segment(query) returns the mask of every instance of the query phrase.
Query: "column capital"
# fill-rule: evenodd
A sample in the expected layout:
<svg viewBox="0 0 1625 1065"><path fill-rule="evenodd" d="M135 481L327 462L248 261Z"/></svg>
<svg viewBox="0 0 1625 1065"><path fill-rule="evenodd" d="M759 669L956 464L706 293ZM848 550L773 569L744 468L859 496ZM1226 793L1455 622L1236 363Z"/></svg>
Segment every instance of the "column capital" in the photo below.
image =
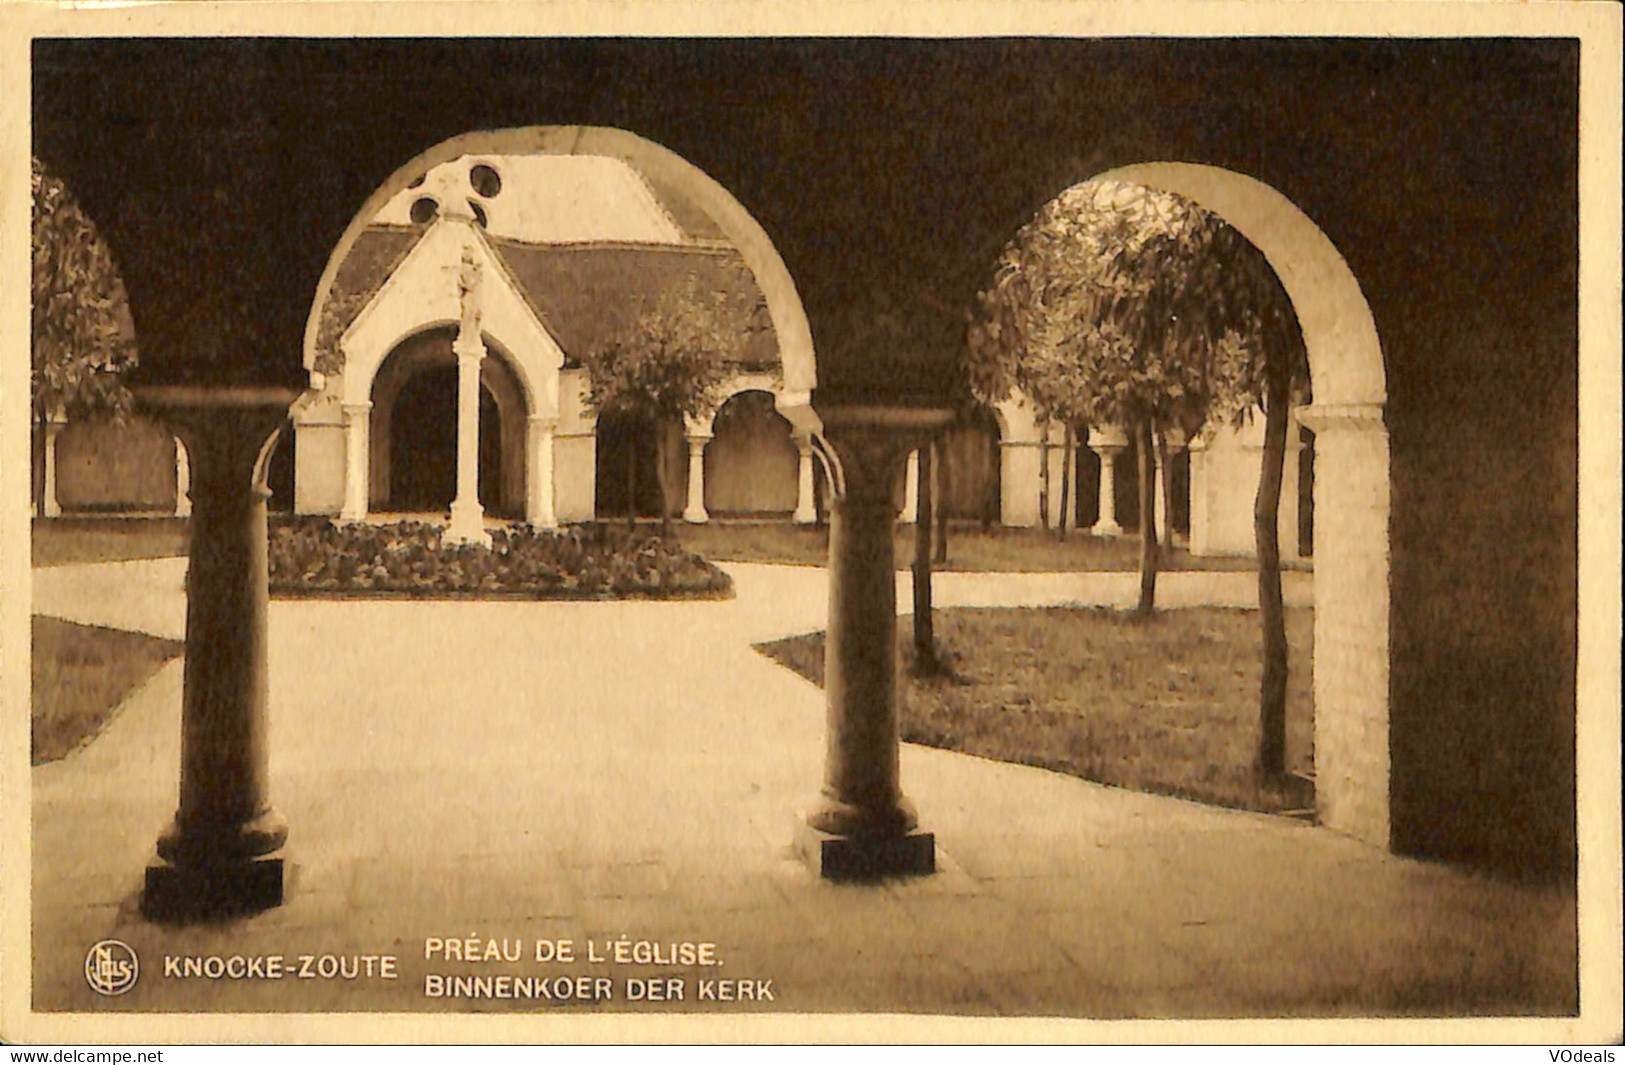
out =
<svg viewBox="0 0 1625 1065"><path fill-rule="evenodd" d="M1386 432L1385 403L1331 404L1318 404L1297 408L1295 413L1298 422L1317 434L1330 430L1376 431Z"/></svg>
<svg viewBox="0 0 1625 1065"><path fill-rule="evenodd" d="M1102 449L1121 449L1127 446L1128 438L1122 427L1111 425L1090 427L1088 447L1098 453Z"/></svg>
<svg viewBox="0 0 1625 1065"><path fill-rule="evenodd" d="M266 441L289 416L289 409L300 394L299 390L274 388L211 388L187 386L138 386L134 391L137 406L167 426L180 439L190 455L194 484L218 476L228 482L244 476L243 485L249 485Z"/></svg>
<svg viewBox="0 0 1625 1065"><path fill-rule="evenodd" d="M894 481L907 455L928 442L952 421L953 412L946 408L913 408L858 405L839 405L820 409L827 458L834 458L832 488L843 501L891 505Z"/></svg>
<svg viewBox="0 0 1625 1065"><path fill-rule="evenodd" d="M560 420L558 416L553 414L529 414L526 419L528 427L544 430L552 430L558 427Z"/></svg>
<svg viewBox="0 0 1625 1065"><path fill-rule="evenodd" d="M459 331L453 341L453 351L459 361L468 360L476 362L482 361L487 354L487 347L478 333L471 333Z"/></svg>
<svg viewBox="0 0 1625 1065"><path fill-rule="evenodd" d="M373 408L374 404L370 401L348 402L343 402L340 407L344 413L351 416L370 413Z"/></svg>

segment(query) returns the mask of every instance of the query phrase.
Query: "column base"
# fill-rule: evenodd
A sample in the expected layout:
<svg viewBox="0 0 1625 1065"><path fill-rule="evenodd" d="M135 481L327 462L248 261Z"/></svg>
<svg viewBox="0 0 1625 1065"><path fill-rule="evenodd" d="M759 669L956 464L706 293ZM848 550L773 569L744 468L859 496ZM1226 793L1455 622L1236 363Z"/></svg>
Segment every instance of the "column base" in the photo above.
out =
<svg viewBox="0 0 1625 1065"><path fill-rule="evenodd" d="M816 512L810 512L796 511L793 516L793 524L806 525L816 524L817 520L817 516Z"/></svg>
<svg viewBox="0 0 1625 1065"><path fill-rule="evenodd" d="M684 521L691 524L703 524L708 523L709 519L708 511L702 510L686 510L681 514Z"/></svg>
<svg viewBox="0 0 1625 1065"><path fill-rule="evenodd" d="M933 875L936 871L933 833L914 830L899 836L840 836L818 830L798 818L793 845L796 853L814 873L825 879L842 881L871 880L886 877Z"/></svg>
<svg viewBox="0 0 1625 1065"><path fill-rule="evenodd" d="M1100 536L1118 537L1123 535L1124 531L1121 525L1115 522L1106 523L1098 522L1092 526L1090 531L1093 535Z"/></svg>
<svg viewBox="0 0 1625 1065"><path fill-rule="evenodd" d="M195 866L177 865L159 860L147 867L140 909L143 916L157 921L183 921L247 916L280 906L284 901L284 859L280 856L261 856L218 866Z"/></svg>
<svg viewBox="0 0 1625 1065"><path fill-rule="evenodd" d="M491 546L492 540L489 532L485 529L483 507L476 503L472 506L462 505L454 502L451 508L448 526L442 535L442 542L452 544L474 544L486 547Z"/></svg>

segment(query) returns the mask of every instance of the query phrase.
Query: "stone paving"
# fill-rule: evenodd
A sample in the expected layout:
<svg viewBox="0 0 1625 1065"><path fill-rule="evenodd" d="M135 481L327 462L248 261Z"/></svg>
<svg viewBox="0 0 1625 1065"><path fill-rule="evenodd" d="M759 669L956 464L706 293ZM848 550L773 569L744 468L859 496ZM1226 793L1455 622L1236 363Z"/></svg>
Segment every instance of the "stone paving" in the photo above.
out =
<svg viewBox="0 0 1625 1065"><path fill-rule="evenodd" d="M172 663L132 696L101 738L62 762L34 769L34 1003L45 1010L434 1011L501 1013L842 1011L1095 1018L1563 1014L1576 1010L1575 901L1571 890L1508 885L1444 866L1405 860L1305 823L1117 790L1035 769L905 745L901 778L939 844L937 876L865 886L817 881L788 852L793 822L820 783L824 732L821 692L752 651L750 643L823 626L823 570L733 565L739 597L719 603L272 602L270 624L272 798L289 821L290 900L279 910L224 925L177 928L147 924L135 912L142 870L176 800L181 662ZM36 570L35 611L171 636L184 632L181 560ZM163 976L164 955L398 955L398 979L189 979ZM936 588L943 605L1116 597L1124 575L945 575ZM426 997L428 975L608 976L609 1001ZM721 967L535 963L535 941L565 939L608 956L621 935L630 941L713 942ZM115 999L92 994L82 973L87 947L106 936L129 942L146 967L135 989ZM1250 574L1164 574L1163 602L1247 602ZM425 960L425 940L476 937L525 944L522 963ZM704 980L771 981L772 1001L696 1001ZM626 980L683 979L684 1002L629 1003ZM1288 597L1305 602L1309 575L1293 575Z"/></svg>

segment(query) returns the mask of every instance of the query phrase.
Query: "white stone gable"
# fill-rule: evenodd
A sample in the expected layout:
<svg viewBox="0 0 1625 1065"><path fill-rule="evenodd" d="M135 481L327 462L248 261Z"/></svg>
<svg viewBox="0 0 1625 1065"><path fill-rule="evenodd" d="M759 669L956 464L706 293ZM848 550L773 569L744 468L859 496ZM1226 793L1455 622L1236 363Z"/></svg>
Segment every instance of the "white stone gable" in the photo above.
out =
<svg viewBox="0 0 1625 1065"><path fill-rule="evenodd" d="M461 316L458 280L466 253L481 274L481 333L510 356L533 413L557 415L557 371L563 362L563 352L523 297L515 281L479 230L472 223L454 219L437 220L361 311L339 340L345 360L342 394L346 403L359 404L368 400L373 378L381 362L402 340L425 329L456 324Z"/></svg>

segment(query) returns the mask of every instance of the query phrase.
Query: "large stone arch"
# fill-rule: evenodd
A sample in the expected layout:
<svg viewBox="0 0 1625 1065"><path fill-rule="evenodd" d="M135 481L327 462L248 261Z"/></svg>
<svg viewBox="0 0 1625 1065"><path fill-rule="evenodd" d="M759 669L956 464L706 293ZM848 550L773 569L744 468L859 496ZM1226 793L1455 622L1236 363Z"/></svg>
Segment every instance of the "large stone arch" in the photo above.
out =
<svg viewBox="0 0 1625 1065"><path fill-rule="evenodd" d="M795 285L771 239L740 202L705 172L669 150L626 130L591 126L534 126L510 129L470 132L445 140L403 164L365 201L332 251L317 288L319 296L308 315L304 339L304 364L309 371L315 368L318 331L323 305L338 271L362 231L391 198L434 167L465 155L561 154L602 156L620 159L637 170L678 189L711 217L728 241L736 247L764 297L779 347L783 383L776 396L779 409L799 431L817 430L819 421L809 402L817 380L810 325Z"/></svg>
<svg viewBox="0 0 1625 1065"><path fill-rule="evenodd" d="M456 369L451 328L428 328L405 339L379 364L370 392L371 412L369 468L369 510L379 511L398 510L401 504L391 496L395 464L396 405L403 391L426 371ZM500 513L517 514L524 510L527 479L525 443L527 420L531 409L521 372L512 353L487 338L489 354L481 366L482 390L489 395L497 410L497 421L491 426L499 440L500 462L496 479L488 483L482 472L482 497L491 488L490 500ZM482 443L487 426L482 418Z"/></svg>
<svg viewBox="0 0 1625 1065"><path fill-rule="evenodd" d="M1313 492L1317 517L1314 680L1317 813L1326 825L1387 847L1391 841L1389 709L1390 704L1389 441L1383 413L1387 397L1384 359L1370 307L1346 260L1313 220L1277 190L1249 176L1217 167L1187 163L1153 162L1112 169L1094 178L1133 182L1186 197L1224 218L1264 254L1293 303L1308 353L1315 393L1315 404L1300 411L1300 421L1316 432L1318 475Z"/></svg>

